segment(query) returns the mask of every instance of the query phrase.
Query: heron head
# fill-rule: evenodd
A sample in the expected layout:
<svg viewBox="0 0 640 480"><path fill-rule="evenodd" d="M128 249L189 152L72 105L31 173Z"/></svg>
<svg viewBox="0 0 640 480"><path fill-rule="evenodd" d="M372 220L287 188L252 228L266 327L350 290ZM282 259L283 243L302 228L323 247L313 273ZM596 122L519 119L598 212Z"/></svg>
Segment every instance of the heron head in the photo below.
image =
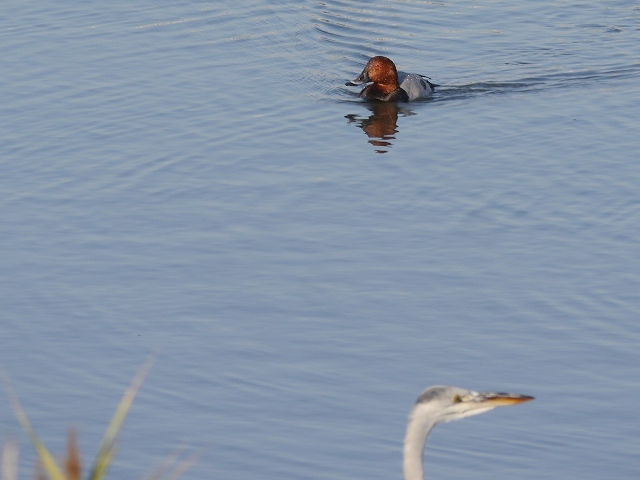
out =
<svg viewBox="0 0 640 480"><path fill-rule="evenodd" d="M433 417L436 424L460 419L485 412L497 407L516 404L532 400L534 397L519 394L492 392L477 392L456 387L440 386L434 386L428 388L421 393L416 402L414 409L427 409Z"/></svg>

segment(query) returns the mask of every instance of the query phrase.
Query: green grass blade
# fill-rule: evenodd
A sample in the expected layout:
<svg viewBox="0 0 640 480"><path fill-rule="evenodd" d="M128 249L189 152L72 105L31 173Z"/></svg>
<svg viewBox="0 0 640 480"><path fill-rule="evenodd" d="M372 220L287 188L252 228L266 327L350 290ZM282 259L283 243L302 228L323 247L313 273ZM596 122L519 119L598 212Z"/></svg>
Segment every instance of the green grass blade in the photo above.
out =
<svg viewBox="0 0 640 480"><path fill-rule="evenodd" d="M104 477L111 462L114 457L114 447L117 436L123 422L126 417L138 391L153 363L153 359L149 359L141 368L134 378L132 382L125 392L107 428L97 455L93 468L89 476L89 480L102 480Z"/></svg>
<svg viewBox="0 0 640 480"><path fill-rule="evenodd" d="M4 372L3 374L7 390L9 394L14 412L18 420L30 439L36 451L45 472L50 480L66 480L65 476L45 446L40 440L30 422L15 393L11 387L8 378Z"/></svg>

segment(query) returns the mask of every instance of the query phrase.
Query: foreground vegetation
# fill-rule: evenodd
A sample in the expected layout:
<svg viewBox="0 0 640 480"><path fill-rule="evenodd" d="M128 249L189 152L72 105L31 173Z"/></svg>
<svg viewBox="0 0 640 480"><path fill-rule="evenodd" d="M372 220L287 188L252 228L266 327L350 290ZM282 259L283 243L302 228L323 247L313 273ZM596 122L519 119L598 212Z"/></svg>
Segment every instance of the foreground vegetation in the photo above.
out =
<svg viewBox="0 0 640 480"><path fill-rule="evenodd" d="M57 462L37 435L9 382L5 374L5 381L15 415L29 438L37 454L39 463L36 475L38 479L61 480L80 480L82 472L81 456L78 448L75 430L71 428L68 433L66 454L61 464ZM153 363L150 359L143 365L123 395L107 428L98 451L86 480L103 480L115 456L115 446L121 427L140 388ZM178 478L191 466L197 461L197 456L193 455L178 462L178 455L172 455L166 459L165 464L149 476L147 480L174 480ZM7 441L4 446L2 452L2 480L17 480L18 448L15 441Z"/></svg>

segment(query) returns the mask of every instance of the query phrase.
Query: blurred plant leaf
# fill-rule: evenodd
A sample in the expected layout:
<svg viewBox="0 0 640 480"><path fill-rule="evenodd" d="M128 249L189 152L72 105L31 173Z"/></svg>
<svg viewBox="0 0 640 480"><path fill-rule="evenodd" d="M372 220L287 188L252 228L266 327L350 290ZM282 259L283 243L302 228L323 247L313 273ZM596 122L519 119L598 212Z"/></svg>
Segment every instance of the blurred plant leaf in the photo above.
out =
<svg viewBox="0 0 640 480"><path fill-rule="evenodd" d="M18 447L16 441L11 439L4 444L2 452L2 480L17 480Z"/></svg>
<svg viewBox="0 0 640 480"><path fill-rule="evenodd" d="M69 480L80 480L81 474L81 466L80 453L77 444L77 435L75 429L70 428L68 432L67 443L67 457L65 461L65 467L67 478Z"/></svg>
<svg viewBox="0 0 640 480"><path fill-rule="evenodd" d="M140 369L125 392L107 428L97 455L91 472L89 476L89 480L102 480L104 477L115 454L115 443L122 424L128 413L138 391L150 369L153 363L153 358L147 361Z"/></svg>
<svg viewBox="0 0 640 480"><path fill-rule="evenodd" d="M18 420L30 439L37 453L43 469L50 480L67 480L65 476L45 446L40 440L30 422L17 397L10 384L8 377L3 371L4 380L9 394L14 412Z"/></svg>
<svg viewBox="0 0 640 480"><path fill-rule="evenodd" d="M168 456L160 467L144 480L162 480L160 479L174 480L178 479L185 472L198 461L201 455L198 452L193 454L179 462L180 452L175 452Z"/></svg>

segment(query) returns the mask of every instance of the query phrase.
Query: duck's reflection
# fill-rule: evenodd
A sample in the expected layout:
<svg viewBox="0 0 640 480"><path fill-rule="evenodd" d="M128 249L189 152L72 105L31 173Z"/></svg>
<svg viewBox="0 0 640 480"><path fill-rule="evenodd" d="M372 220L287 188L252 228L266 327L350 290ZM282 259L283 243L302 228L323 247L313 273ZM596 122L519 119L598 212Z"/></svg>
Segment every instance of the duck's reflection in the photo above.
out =
<svg viewBox="0 0 640 480"><path fill-rule="evenodd" d="M355 114L345 115L349 123L353 123L360 127L369 138L369 142L376 148L376 153L387 153L389 149L393 146L392 140L395 140L395 135L398 131L398 127L397 123L399 114L406 116L415 114L405 107L399 107L398 103L394 102L373 102L366 103L366 107L371 111L371 115L365 118Z"/></svg>

